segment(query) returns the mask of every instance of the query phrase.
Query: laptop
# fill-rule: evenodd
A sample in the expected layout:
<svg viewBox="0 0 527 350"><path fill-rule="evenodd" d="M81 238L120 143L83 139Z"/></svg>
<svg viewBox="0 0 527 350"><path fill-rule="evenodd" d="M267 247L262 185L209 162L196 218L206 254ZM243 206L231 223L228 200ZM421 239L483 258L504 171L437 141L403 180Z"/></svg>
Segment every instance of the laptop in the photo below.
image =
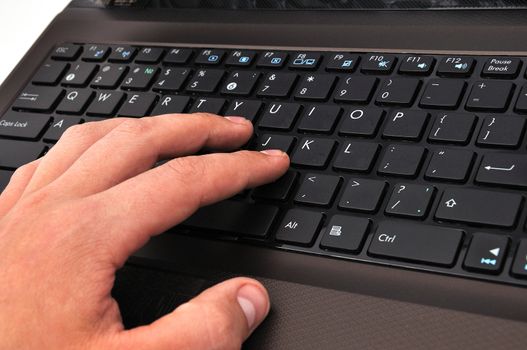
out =
<svg viewBox="0 0 527 350"><path fill-rule="evenodd" d="M268 318L244 345L248 349L524 349L527 343L527 236L525 198L527 186L526 118L527 112L527 8L523 1L505 0L375 0L309 0L287 1L243 0L119 0L107 1L75 0L57 16L0 88L1 119L33 125L29 131L0 127L0 181L3 189L16 168L43 155L71 125L118 116L137 117L166 113L209 112L224 115L241 115L253 121L256 132L247 149L281 148L291 156L291 168L277 182L243 192L233 198L202 209L180 225L147 243L118 274L113 294L119 303L126 328L150 323L213 284L238 275L255 277L268 288L273 305Z"/></svg>

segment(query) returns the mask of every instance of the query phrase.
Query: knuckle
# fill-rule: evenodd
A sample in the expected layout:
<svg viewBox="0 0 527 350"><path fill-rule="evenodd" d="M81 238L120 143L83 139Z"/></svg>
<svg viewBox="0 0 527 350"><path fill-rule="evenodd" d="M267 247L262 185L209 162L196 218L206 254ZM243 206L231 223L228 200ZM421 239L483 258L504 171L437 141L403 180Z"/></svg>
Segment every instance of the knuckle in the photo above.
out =
<svg viewBox="0 0 527 350"><path fill-rule="evenodd" d="M178 180L188 182L195 182L195 179L199 179L206 175L206 164L198 159L198 157L192 156L188 156L190 157L176 158L166 163L168 169L175 174Z"/></svg>
<svg viewBox="0 0 527 350"><path fill-rule="evenodd" d="M37 160L29 163L25 164L17 169L16 170L13 174L12 177L13 179L25 176L28 173L33 172L39 161Z"/></svg>
<svg viewBox="0 0 527 350"><path fill-rule="evenodd" d="M113 130L117 133L131 136L141 136L146 134L152 129L152 124L145 119L126 119L117 127Z"/></svg>

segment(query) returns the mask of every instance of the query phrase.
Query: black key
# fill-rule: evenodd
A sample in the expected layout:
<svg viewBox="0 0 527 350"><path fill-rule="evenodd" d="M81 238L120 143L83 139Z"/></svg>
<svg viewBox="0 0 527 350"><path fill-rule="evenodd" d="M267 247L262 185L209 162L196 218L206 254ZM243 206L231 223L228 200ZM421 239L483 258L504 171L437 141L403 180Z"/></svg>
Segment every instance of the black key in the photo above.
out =
<svg viewBox="0 0 527 350"><path fill-rule="evenodd" d="M440 62L437 70L437 74L443 76L460 76L467 77L471 75L475 61L474 59L470 57L461 56L455 57L452 56L448 57L444 57Z"/></svg>
<svg viewBox="0 0 527 350"><path fill-rule="evenodd" d="M493 77L505 79L511 79L515 78L518 74L522 64L520 59L516 58L504 57L494 57L488 59L484 67L482 72L482 76L489 77Z"/></svg>
<svg viewBox="0 0 527 350"><path fill-rule="evenodd" d="M157 92L167 92L179 91L188 78L190 73L190 69L186 68L177 68L169 67L163 69L156 83L154 84L152 89Z"/></svg>
<svg viewBox="0 0 527 350"><path fill-rule="evenodd" d="M64 98L57 108L57 113L70 114L81 114L91 100L94 95L93 91L85 89L79 90L67 90Z"/></svg>
<svg viewBox="0 0 527 350"><path fill-rule="evenodd" d="M487 225L503 227L512 227L515 222L523 199L521 195L513 194L469 189L455 188L448 188L444 192L439 204L435 217L440 220L457 221L475 224Z"/></svg>
<svg viewBox="0 0 527 350"><path fill-rule="evenodd" d="M189 113L205 112L215 114L220 114L226 102L226 99L214 98L198 98L190 108Z"/></svg>
<svg viewBox="0 0 527 350"><path fill-rule="evenodd" d="M280 68L284 65L287 60L288 56L288 54L284 52L272 51L268 51L263 53L257 63L258 68L259 67L274 68Z"/></svg>
<svg viewBox="0 0 527 350"><path fill-rule="evenodd" d="M334 215L326 227L320 244L321 248L333 251L340 251L348 253L358 253L361 249L364 238L368 232L370 225L370 220L367 219L344 215Z"/></svg>
<svg viewBox="0 0 527 350"><path fill-rule="evenodd" d="M474 115L457 113L439 113L437 116L428 138L431 141L463 144L467 144L471 137L477 119Z"/></svg>
<svg viewBox="0 0 527 350"><path fill-rule="evenodd" d="M479 81L474 83L466 104L466 109L476 110L499 111L504 111L508 106L514 87L513 83L500 81Z"/></svg>
<svg viewBox="0 0 527 350"><path fill-rule="evenodd" d="M190 101L190 98L186 96L170 95L166 95L161 98L152 112L153 116L166 114L179 113L183 113L186 109L186 108Z"/></svg>
<svg viewBox="0 0 527 350"><path fill-rule="evenodd" d="M287 97L289 94L297 78L297 74L291 73L268 73L267 75L261 84L258 91L258 96L267 97Z"/></svg>
<svg viewBox="0 0 527 350"><path fill-rule="evenodd" d="M484 119L477 141L477 144L481 146L489 146L513 148L518 147L521 141L524 132L525 124L525 119L518 117L511 117L501 116L495 117L489 116Z"/></svg>
<svg viewBox="0 0 527 350"><path fill-rule="evenodd" d="M62 80L62 85L67 86L77 86L79 87L86 86L92 77L95 73L97 69L97 65L93 63L80 63L78 64L73 64Z"/></svg>
<svg viewBox="0 0 527 350"><path fill-rule="evenodd" d="M339 134L345 135L364 136L373 136L376 134L384 113L383 109L375 108L367 108L363 109L349 108L343 115L344 119L339 130Z"/></svg>
<svg viewBox="0 0 527 350"><path fill-rule="evenodd" d="M110 52L110 48L108 46L96 45L86 45L84 48L84 52L82 56L82 60L87 61L101 62L104 61L107 56Z"/></svg>
<svg viewBox="0 0 527 350"><path fill-rule="evenodd" d="M137 52L137 49L130 46L118 46L113 48L111 53L108 59L108 61L113 62L118 62L122 63L131 62L131 61L135 56Z"/></svg>
<svg viewBox="0 0 527 350"><path fill-rule="evenodd" d="M464 263L464 268L480 272L487 273L496 274L500 272L502 268L504 258L506 254L509 239L505 236L477 232L473 234Z"/></svg>
<svg viewBox="0 0 527 350"><path fill-rule="evenodd" d="M380 147L378 143L358 142L353 141L344 143L339 151L335 161L333 167L340 170L363 172L369 172L371 169L375 160Z"/></svg>
<svg viewBox="0 0 527 350"><path fill-rule="evenodd" d="M296 52L292 57L288 68L297 69L302 69L313 70L317 68L322 58L321 54L314 52Z"/></svg>
<svg viewBox="0 0 527 350"><path fill-rule="evenodd" d="M278 102L269 105L265 110L261 119L259 125L262 128L285 130L289 130L292 128L295 121L300 111L301 107L299 104L287 103L278 103Z"/></svg>
<svg viewBox="0 0 527 350"><path fill-rule="evenodd" d="M323 217L322 213L299 209L291 209L286 214L277 230L276 237L277 240L293 244L303 245L307 246L311 245L315 237L318 232L322 222Z"/></svg>
<svg viewBox="0 0 527 350"><path fill-rule="evenodd" d="M505 153L489 153L484 156L481 163L475 180L480 183L502 185L523 188L527 188L527 157L521 154Z"/></svg>
<svg viewBox="0 0 527 350"><path fill-rule="evenodd" d="M399 68L399 73L413 75L429 75L432 71L435 63L435 59L430 56L406 56L403 60Z"/></svg>
<svg viewBox="0 0 527 350"><path fill-rule="evenodd" d="M153 64L159 62L164 53L164 49L160 48L145 47L145 48L140 49L139 52L136 57L135 62L139 63L148 64Z"/></svg>
<svg viewBox="0 0 527 350"><path fill-rule="evenodd" d="M7 137L31 140L32 139L37 140L51 120L51 117L46 115L13 112L11 111L6 113L0 120L0 136Z"/></svg>
<svg viewBox="0 0 527 350"><path fill-rule="evenodd" d="M385 126L383 133L383 137L390 138L411 140L416 141L420 139L428 121L429 117L428 113L420 111L396 111L398 110L392 112Z"/></svg>
<svg viewBox="0 0 527 350"><path fill-rule="evenodd" d="M187 63L193 53L191 49L174 48L169 50L163 61L164 64L175 65L179 65Z"/></svg>
<svg viewBox="0 0 527 350"><path fill-rule="evenodd" d="M517 249L512 268L511 272L516 276L522 278L527 278L527 239L521 239Z"/></svg>
<svg viewBox="0 0 527 350"><path fill-rule="evenodd" d="M220 64L225 54L225 50L211 49L206 49L201 51L198 55L195 60L195 63L199 65L216 65Z"/></svg>
<svg viewBox="0 0 527 350"><path fill-rule="evenodd" d="M254 60L255 56L256 55L254 51L242 50L234 50L227 58L225 64L228 66L237 66L246 67L251 65Z"/></svg>
<svg viewBox="0 0 527 350"><path fill-rule="evenodd" d="M345 72L350 73L354 71L356 67L359 60L359 56L354 54L346 53L336 53L329 56L329 61L326 66L326 70L330 71L334 71Z"/></svg>
<svg viewBox="0 0 527 350"><path fill-rule="evenodd" d="M462 149L439 149L434 152L432 158L426 171L425 177L430 180L442 180L458 182L464 182L467 178L475 156L474 152Z"/></svg>
<svg viewBox="0 0 527 350"><path fill-rule="evenodd" d="M256 143L256 149L259 151L266 150L277 149L281 150L286 153L290 153L296 139L292 136L286 135L277 135L265 134L259 138Z"/></svg>
<svg viewBox="0 0 527 350"><path fill-rule="evenodd" d="M308 138L303 138L300 142L296 150L291 157L291 163L295 165L317 168L324 168L327 164L332 151L335 145L335 141L330 139Z"/></svg>
<svg viewBox="0 0 527 350"><path fill-rule="evenodd" d="M116 88L120 82L123 76L127 69L127 67L123 65L106 64L108 65L103 65L98 73L92 81L91 86L95 88L112 89Z"/></svg>
<svg viewBox="0 0 527 350"><path fill-rule="evenodd" d="M382 105L393 105L410 106L412 103L420 85L420 81L416 79L400 78L388 78L381 85L375 102Z"/></svg>
<svg viewBox="0 0 527 350"><path fill-rule="evenodd" d="M370 99L377 84L378 79L374 77L356 76L346 76L341 79L341 81L336 90L334 96L335 101L339 102L362 103L368 103Z"/></svg>
<svg viewBox="0 0 527 350"><path fill-rule="evenodd" d="M461 101L465 88L466 84L463 80L440 79L433 79L428 82L420 101L420 106L424 108L456 109Z"/></svg>
<svg viewBox="0 0 527 350"><path fill-rule="evenodd" d="M277 208L273 206L260 204L251 204L227 200L209 206L203 207L188 219L181 224L184 226L200 230L205 230L218 231L229 234L265 237L268 234L278 212Z"/></svg>
<svg viewBox="0 0 527 350"><path fill-rule="evenodd" d="M362 62L361 71L365 73L384 74L388 74L392 71L397 59L394 55L376 54L370 54L365 56Z"/></svg>
<svg viewBox="0 0 527 350"><path fill-rule="evenodd" d="M53 142L53 143L57 142L65 131L70 127L74 125L80 124L82 121L81 117L66 116L61 118L54 118L54 120L45 134L43 138L45 142Z"/></svg>
<svg viewBox="0 0 527 350"><path fill-rule="evenodd" d="M261 109L263 104L259 101L243 100L233 100L223 115L228 116L241 116L249 120L254 123Z"/></svg>
<svg viewBox="0 0 527 350"><path fill-rule="evenodd" d="M370 180L355 178L350 178L341 198L340 199L338 207L341 209L345 209L354 211L369 212L371 213L377 211L378 208L383 196L387 185L384 181Z"/></svg>
<svg viewBox="0 0 527 350"><path fill-rule="evenodd" d="M118 91L101 91L96 94L94 99L90 105L86 113L89 115L94 116L100 117L107 116L113 116L117 109L120 105L126 95L122 92Z"/></svg>
<svg viewBox="0 0 527 350"><path fill-rule="evenodd" d="M391 215L422 219L427 215L435 190L434 186L427 186L404 183L399 183L394 186L393 191L384 213Z"/></svg>
<svg viewBox="0 0 527 350"><path fill-rule="evenodd" d="M311 100L315 100L322 101L327 99L330 93L335 81L336 77L332 75L322 74L310 74L304 76L300 81L295 97L296 99Z"/></svg>
<svg viewBox="0 0 527 350"><path fill-rule="evenodd" d="M298 127L299 131L307 132L326 133L331 133L342 111L340 107L336 106L326 105L317 105L315 106L311 106L305 110L304 114Z"/></svg>
<svg viewBox="0 0 527 350"><path fill-rule="evenodd" d="M57 85L69 65L64 62L57 62L49 61L42 66L37 72L33 78L32 83L38 85Z"/></svg>
<svg viewBox="0 0 527 350"><path fill-rule="evenodd" d="M77 58L81 51L81 47L79 45L69 44L64 44L56 47L55 48L53 52L51 57L56 60L60 60L71 61L75 60Z"/></svg>
<svg viewBox="0 0 527 350"><path fill-rule="evenodd" d="M32 142L0 139L0 167L9 170L14 170L25 164L35 160L44 153L45 146L36 142Z"/></svg>
<svg viewBox="0 0 527 350"><path fill-rule="evenodd" d="M134 94L129 94L126 100L123 104L117 116L124 117L142 117L147 116L152 109L153 104L157 98L157 95L152 93L138 93Z"/></svg>
<svg viewBox="0 0 527 350"><path fill-rule="evenodd" d="M0 193L3 192L8 185L12 176L14 172L10 171L2 170L0 170Z"/></svg>
<svg viewBox="0 0 527 350"><path fill-rule="evenodd" d="M405 260L445 266L450 266L454 265L464 234L462 230L446 228L441 227L392 221L383 221L379 225L368 250L368 254L401 260Z"/></svg>
<svg viewBox="0 0 527 350"><path fill-rule="evenodd" d="M22 110L42 112L51 111L60 100L63 95L64 91L63 89L56 87L48 87L28 86L22 91L13 104L13 109L18 110Z"/></svg>
<svg viewBox="0 0 527 350"><path fill-rule="evenodd" d="M196 92L209 93L214 92L224 74L223 70L209 69L203 69L197 71L192 78L186 89L187 91Z"/></svg>
<svg viewBox="0 0 527 350"><path fill-rule="evenodd" d="M422 160L425 153L425 149L419 146L397 145L391 145L387 146L384 156L379 165L378 172L382 174L399 176L410 177L415 177L419 171Z"/></svg>
<svg viewBox="0 0 527 350"><path fill-rule="evenodd" d="M526 113L527 111L527 85L524 85L519 95L515 106L515 110L519 112Z"/></svg>
<svg viewBox="0 0 527 350"><path fill-rule="evenodd" d="M253 193L254 198L270 200L274 200L283 201L287 200L295 184L298 174L297 172L289 171L280 178L274 182L256 188Z"/></svg>
<svg viewBox="0 0 527 350"><path fill-rule="evenodd" d="M309 173L306 174L302 183L295 197L295 202L305 204L321 206L329 206L333 199L341 178L337 176L323 175Z"/></svg>
<svg viewBox="0 0 527 350"><path fill-rule="evenodd" d="M249 95L252 91L256 83L260 76L260 72L242 71L233 71L229 76L224 84L223 88L221 89L221 93L224 94L243 96Z"/></svg>
<svg viewBox="0 0 527 350"><path fill-rule="evenodd" d="M147 90L151 84L153 80L159 69L153 66L132 66L128 74L123 81L121 85L121 89L134 90Z"/></svg>

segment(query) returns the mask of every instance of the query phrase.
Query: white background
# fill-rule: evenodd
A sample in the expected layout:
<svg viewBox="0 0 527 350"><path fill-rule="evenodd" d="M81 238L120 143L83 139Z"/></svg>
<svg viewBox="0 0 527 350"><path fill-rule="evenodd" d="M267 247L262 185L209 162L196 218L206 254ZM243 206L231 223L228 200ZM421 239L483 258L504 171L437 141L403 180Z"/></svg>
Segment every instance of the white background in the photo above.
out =
<svg viewBox="0 0 527 350"><path fill-rule="evenodd" d="M0 0L0 85L52 20L55 16L65 8L70 0Z"/></svg>

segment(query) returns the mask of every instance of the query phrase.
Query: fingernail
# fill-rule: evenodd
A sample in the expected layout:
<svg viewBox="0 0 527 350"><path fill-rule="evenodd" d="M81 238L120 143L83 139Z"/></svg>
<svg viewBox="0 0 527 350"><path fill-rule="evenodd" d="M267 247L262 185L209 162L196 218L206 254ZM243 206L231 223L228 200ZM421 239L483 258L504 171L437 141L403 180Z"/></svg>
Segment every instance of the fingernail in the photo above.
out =
<svg viewBox="0 0 527 350"><path fill-rule="evenodd" d="M253 329L256 325L260 323L267 314L269 307L268 295L260 288L251 284L246 284L238 290L237 300L245 315L249 329Z"/></svg>
<svg viewBox="0 0 527 350"><path fill-rule="evenodd" d="M274 156L283 156L284 154L285 153L281 150L275 149L271 149L267 150L264 150L260 152L263 153L267 155Z"/></svg>
<svg viewBox="0 0 527 350"><path fill-rule="evenodd" d="M225 118L234 123L239 124L246 124L250 121L249 120L243 117L233 116L227 116Z"/></svg>

